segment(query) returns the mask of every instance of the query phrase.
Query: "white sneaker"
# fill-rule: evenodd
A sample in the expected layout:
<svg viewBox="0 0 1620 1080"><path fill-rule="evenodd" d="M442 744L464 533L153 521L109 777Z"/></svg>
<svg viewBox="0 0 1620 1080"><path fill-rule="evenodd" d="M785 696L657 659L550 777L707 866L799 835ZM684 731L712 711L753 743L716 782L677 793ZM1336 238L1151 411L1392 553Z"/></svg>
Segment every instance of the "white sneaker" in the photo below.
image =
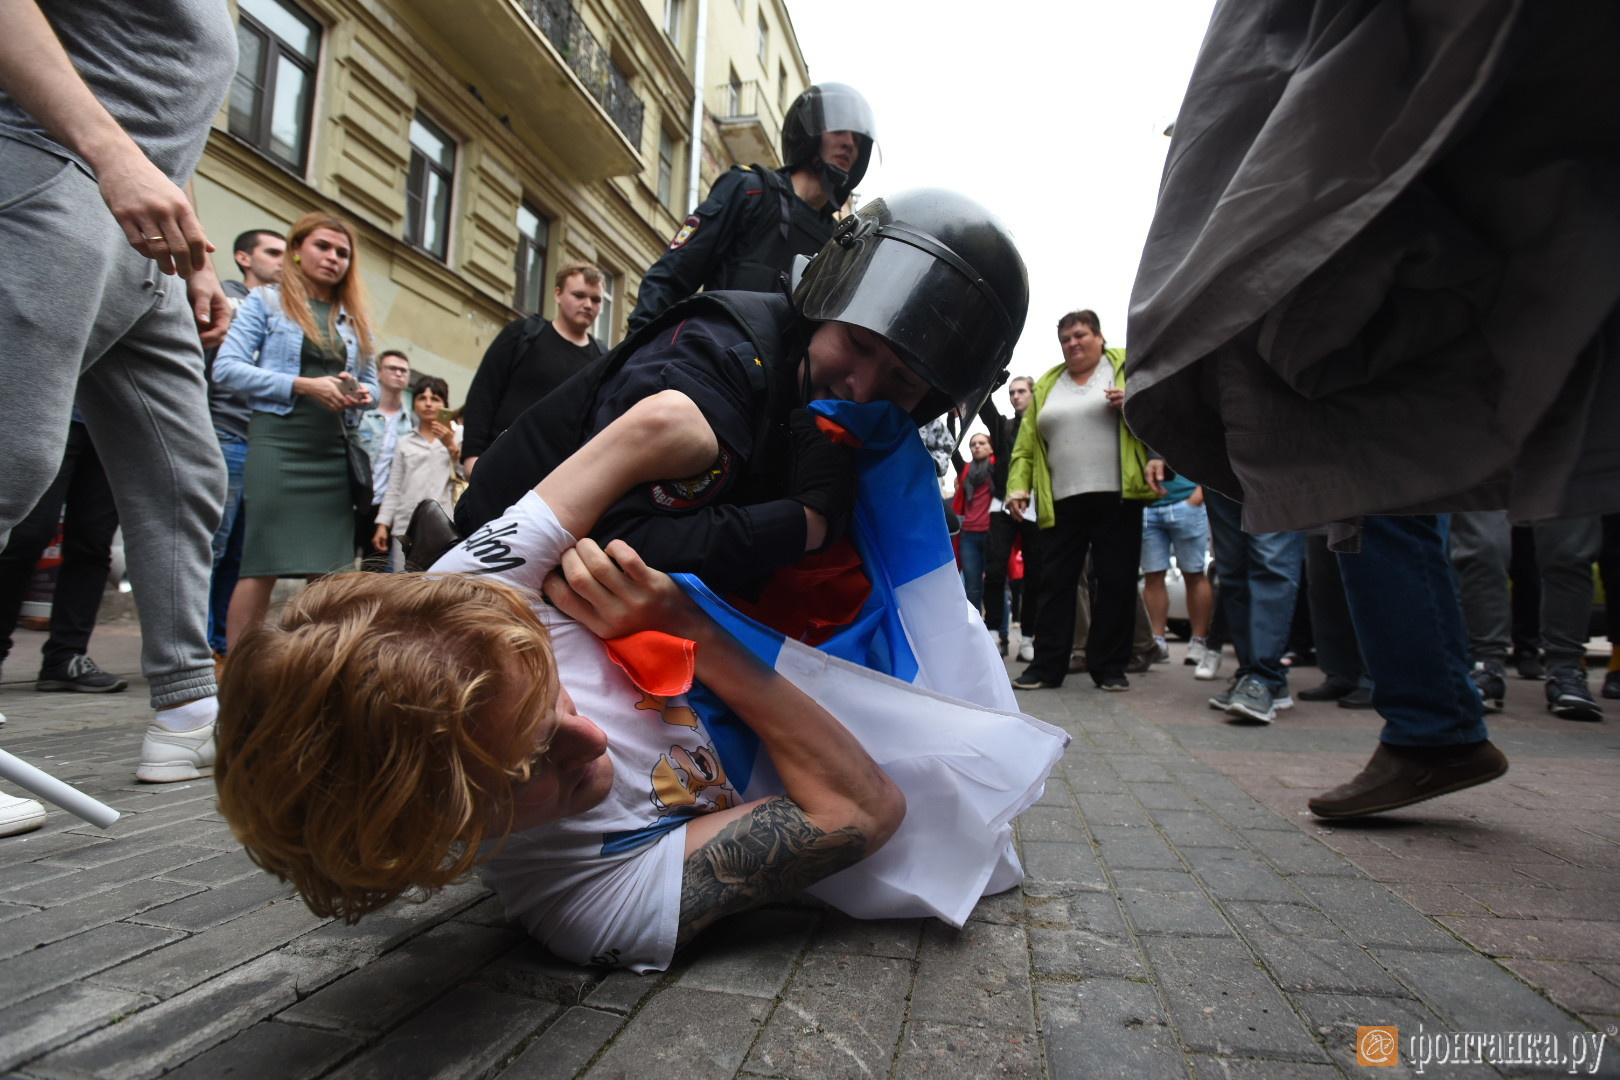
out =
<svg viewBox="0 0 1620 1080"><path fill-rule="evenodd" d="M10 796L0 793L0 836L9 836L29 832L41 827L46 819L46 813L43 806L39 801Z"/></svg>
<svg viewBox="0 0 1620 1080"><path fill-rule="evenodd" d="M1026 663L1032 662L1034 658L1033 653L1033 639L1029 638L1023 638L1020 644L1018 652L1018 660Z"/></svg>
<svg viewBox="0 0 1620 1080"><path fill-rule="evenodd" d="M1205 648L1202 656L1199 660L1195 672L1195 678L1201 680L1214 680L1218 675L1222 661L1222 648Z"/></svg>
<svg viewBox="0 0 1620 1080"><path fill-rule="evenodd" d="M1195 638L1190 640L1185 655L1183 663L1187 666L1194 666L1202 660L1207 650L1206 644L1203 640Z"/></svg>
<svg viewBox="0 0 1620 1080"><path fill-rule="evenodd" d="M1155 636L1154 641L1154 657L1153 662L1157 664L1169 664L1171 660L1171 653L1166 638Z"/></svg>
<svg viewBox="0 0 1620 1080"><path fill-rule="evenodd" d="M135 774L138 780L153 783L180 782L212 775L215 757L214 727L212 723L191 731L174 731L155 721L149 725L142 743L140 762Z"/></svg>

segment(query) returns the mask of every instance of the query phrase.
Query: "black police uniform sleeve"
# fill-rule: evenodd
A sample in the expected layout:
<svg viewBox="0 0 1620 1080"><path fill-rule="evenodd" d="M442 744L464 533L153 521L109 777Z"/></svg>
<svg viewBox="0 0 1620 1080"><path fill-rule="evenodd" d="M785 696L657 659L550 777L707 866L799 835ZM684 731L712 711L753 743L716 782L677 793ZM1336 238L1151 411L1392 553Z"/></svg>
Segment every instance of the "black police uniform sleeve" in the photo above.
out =
<svg viewBox="0 0 1620 1080"><path fill-rule="evenodd" d="M479 457L487 449L497 433L493 429L496 413L509 385L513 366L517 359L515 353L528 319L520 318L504 327L486 350L468 391L461 418L464 428L461 450L463 457Z"/></svg>
<svg viewBox="0 0 1620 1080"><path fill-rule="evenodd" d="M737 237L748 235L748 230L740 228L750 205L758 202L758 196L750 198L748 191L765 188L765 182L749 168L733 168L716 180L704 202L686 220L685 226L696 225L680 246L669 248L646 272L639 291L637 304L628 321L628 332L632 333L677 302L697 292L711 277L717 266L732 253Z"/></svg>
<svg viewBox="0 0 1620 1080"><path fill-rule="evenodd" d="M787 498L785 469L777 492L764 492L765 498L742 506L733 501L744 483L750 457L763 449L755 446L758 400L740 364L726 351L741 339L733 324L721 319L695 318L671 329L671 335L637 351L615 377L611 394L599 400L593 427L599 430L639 399L669 388L685 393L697 406L719 441L722 457L704 480L642 484L614 504L600 519L592 535L600 544L621 537L650 565L664 572L694 572L721 592L736 589L800 560L805 551L806 524L803 506Z"/></svg>

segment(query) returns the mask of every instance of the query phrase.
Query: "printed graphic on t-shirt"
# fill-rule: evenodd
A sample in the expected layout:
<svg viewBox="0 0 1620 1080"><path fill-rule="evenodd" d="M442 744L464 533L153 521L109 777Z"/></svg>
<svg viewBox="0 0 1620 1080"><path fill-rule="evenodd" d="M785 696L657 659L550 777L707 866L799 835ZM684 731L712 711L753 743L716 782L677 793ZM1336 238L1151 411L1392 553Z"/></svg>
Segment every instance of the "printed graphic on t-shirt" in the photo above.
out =
<svg viewBox="0 0 1620 1080"><path fill-rule="evenodd" d="M654 840L696 815L727 809L740 802L720 757L685 695L665 698L643 692L634 707L640 713L654 713L670 730L671 744L650 767L646 776L648 808L653 818L641 828L604 833L601 853L608 855L632 850Z"/></svg>

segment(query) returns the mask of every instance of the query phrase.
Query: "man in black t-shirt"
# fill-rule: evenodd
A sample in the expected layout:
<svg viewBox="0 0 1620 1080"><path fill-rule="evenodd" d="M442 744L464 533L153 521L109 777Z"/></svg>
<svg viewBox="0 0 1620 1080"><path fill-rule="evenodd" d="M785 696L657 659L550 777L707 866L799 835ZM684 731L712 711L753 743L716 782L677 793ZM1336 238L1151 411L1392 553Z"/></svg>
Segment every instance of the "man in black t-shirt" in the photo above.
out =
<svg viewBox="0 0 1620 1080"><path fill-rule="evenodd" d="M538 314L519 319L506 326L488 348L468 392L462 418L465 428L462 447L464 469L470 478L477 459L518 416L604 352L601 343L589 333L602 307L603 271L588 262L575 262L564 265L555 278L556 317L548 321Z"/></svg>

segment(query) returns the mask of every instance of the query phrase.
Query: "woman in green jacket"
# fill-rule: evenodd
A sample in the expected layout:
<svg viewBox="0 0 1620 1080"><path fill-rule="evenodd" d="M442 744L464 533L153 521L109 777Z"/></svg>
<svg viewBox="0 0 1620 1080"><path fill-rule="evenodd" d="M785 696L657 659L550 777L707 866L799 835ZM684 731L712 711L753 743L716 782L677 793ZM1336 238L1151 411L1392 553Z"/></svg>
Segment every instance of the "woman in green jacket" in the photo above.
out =
<svg viewBox="0 0 1620 1080"><path fill-rule="evenodd" d="M1065 361L1039 378L1013 451L1008 481L1007 505L1017 515L1033 500L1040 528L1044 563L1040 587L1033 660L1013 686L1026 690L1059 687L1066 676L1075 626L1077 589L1087 556L1091 556L1096 592L1086 649L1087 667L1097 687L1114 692L1130 688L1125 673L1131 647L1144 504L1162 494L1163 461L1152 459L1120 420L1124 381L1124 350L1106 348L1095 312L1085 309L1064 315L1057 327Z"/></svg>

